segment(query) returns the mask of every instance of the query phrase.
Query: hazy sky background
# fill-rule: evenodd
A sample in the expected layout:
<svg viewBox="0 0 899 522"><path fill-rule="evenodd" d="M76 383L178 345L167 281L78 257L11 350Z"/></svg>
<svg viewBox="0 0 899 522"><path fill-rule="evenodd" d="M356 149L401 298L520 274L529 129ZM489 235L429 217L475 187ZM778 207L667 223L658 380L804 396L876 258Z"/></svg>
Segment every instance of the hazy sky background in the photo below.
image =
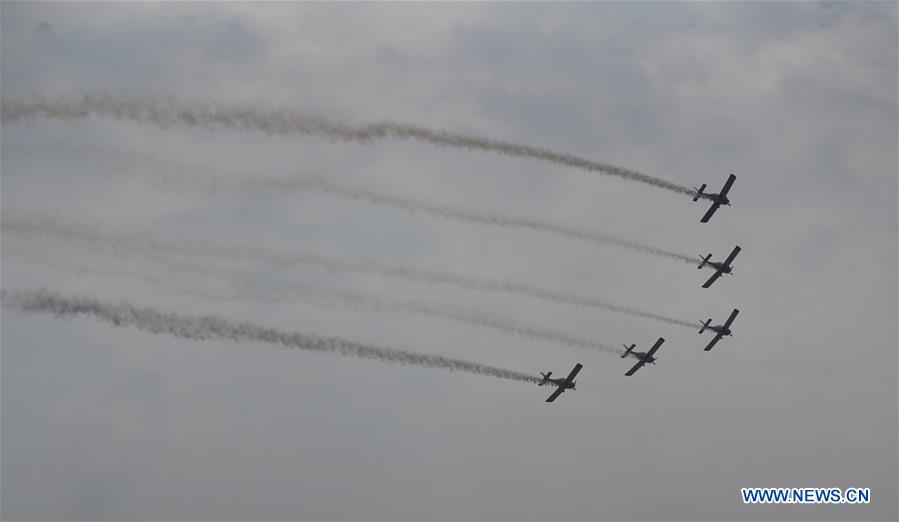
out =
<svg viewBox="0 0 899 522"><path fill-rule="evenodd" d="M292 4L2 3L2 89L3 97L56 96L125 88L131 94L282 108L354 122L389 119L550 148L642 171L686 186L707 183L716 191L734 171L733 206L721 209L708 225L698 223L707 205L652 187L547 163L391 140L365 145L248 132L158 127L106 119L4 122L2 129L2 202L4 215L32 215L176 238L198 238L528 282L688 320L723 320L734 306L741 310L733 335L708 353L697 330L606 312L483 292L305 268L273 272L264 264L227 265L274 286L287 280L492 313L616 345L667 339L657 364L625 378L632 361L418 315L323 309L298 302L210 301L137 278L55 269L44 262L134 271L222 292L234 289L223 281L173 274L138 259L107 255L76 243L3 237L2 288L45 288L193 314L215 313L277 327L462 358L522 371L566 373L576 361L584 364L576 391L546 405L547 388L477 376L236 343L195 343L81 319L69 321L2 311L2 518L7 519L424 519L612 519L616 520L897 519L897 4L853 3ZM519 214L588 228L692 255L726 255L736 243L743 247L733 275L700 289L709 273L676 261L539 234L464 224L318 194L207 193L160 183L128 155L255 176L324 175L341 183L489 211ZM868 506L744 506L740 487L872 487Z"/></svg>

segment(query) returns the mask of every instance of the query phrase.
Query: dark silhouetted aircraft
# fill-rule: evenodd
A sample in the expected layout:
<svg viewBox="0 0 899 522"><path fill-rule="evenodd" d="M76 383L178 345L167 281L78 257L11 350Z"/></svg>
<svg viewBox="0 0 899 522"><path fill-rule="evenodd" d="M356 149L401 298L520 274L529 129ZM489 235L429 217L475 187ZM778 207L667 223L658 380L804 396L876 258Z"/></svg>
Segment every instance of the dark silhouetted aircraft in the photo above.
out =
<svg viewBox="0 0 899 522"><path fill-rule="evenodd" d="M574 390L576 384L574 379L583 366L578 362L566 378L551 378L552 373L551 371L547 373L540 372L543 378L542 382L538 382L538 386L551 385L558 387L546 400L546 402L552 402L565 391L569 389Z"/></svg>
<svg viewBox="0 0 899 522"><path fill-rule="evenodd" d="M728 319L723 325L713 326L708 326L712 319L710 318L706 321L701 323L702 326L699 332L701 334L706 330L710 330L716 332L715 336L703 351L708 351L712 349L715 344L721 339L726 336L733 336L732 331L729 329L739 312L739 309L734 309Z"/></svg>
<svg viewBox="0 0 899 522"><path fill-rule="evenodd" d="M625 375L627 376L631 376L645 364L654 364L657 359L653 355L665 341L665 339L660 337L648 352L637 352L633 351L636 346L634 343L629 347L625 345L626 351L625 353L621 355L621 358L625 358L629 355L639 359L638 363L629 370Z"/></svg>
<svg viewBox="0 0 899 522"><path fill-rule="evenodd" d="M698 189L694 188L694 195L693 202L698 201L700 198L707 199L713 202L712 205L701 219L702 224L708 222L717 209L722 205L726 206L730 206L730 200L726 197L736 178L735 174L731 173L724 185L720 193L716 194L703 192L708 185L704 184Z"/></svg>
<svg viewBox="0 0 899 522"><path fill-rule="evenodd" d="M701 262L698 266L699 270L708 265L714 268L716 272L701 286L704 288L708 288L723 274L731 274L733 267L731 264L742 248L736 245L733 250L723 263L719 262L710 261L712 254L710 253L704 257L700 256Z"/></svg>

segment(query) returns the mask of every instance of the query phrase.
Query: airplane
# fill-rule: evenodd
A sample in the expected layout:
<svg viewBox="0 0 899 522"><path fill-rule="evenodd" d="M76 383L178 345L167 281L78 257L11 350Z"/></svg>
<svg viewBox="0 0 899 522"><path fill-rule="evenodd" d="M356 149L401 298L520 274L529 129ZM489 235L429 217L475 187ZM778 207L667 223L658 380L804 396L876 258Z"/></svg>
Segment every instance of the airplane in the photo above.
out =
<svg viewBox="0 0 899 522"><path fill-rule="evenodd" d="M576 383L574 379L583 366L578 362L568 376L564 378L551 378L552 373L551 371L547 373L540 372L543 378L542 382L538 382L538 386L551 385L558 387L546 400L546 402L552 402L561 394L568 389L574 390Z"/></svg>
<svg viewBox="0 0 899 522"><path fill-rule="evenodd" d="M717 209L722 205L726 206L730 206L730 200L726 197L736 178L735 174L731 173L719 194L703 192L707 185L703 184L698 190L694 187L694 202L698 201L700 198L707 199L713 202L712 205L701 219L702 224L708 222Z"/></svg>
<svg viewBox="0 0 899 522"><path fill-rule="evenodd" d="M640 361L625 374L627 376L631 376L645 364L654 364L657 359L654 355L661 345L665 342L664 338L660 337L648 352L634 352L635 344L633 344L629 347L624 345L626 352L620 356L625 359L629 354Z"/></svg>
<svg viewBox="0 0 899 522"><path fill-rule="evenodd" d="M729 329L739 312L739 309L734 309L724 325L708 326L712 319L710 317L706 322L701 322L702 326L699 332L701 334L706 330L710 330L716 332L716 335L703 351L710 351L716 343L725 336L733 336L732 331Z"/></svg>
<svg viewBox="0 0 899 522"><path fill-rule="evenodd" d="M708 288L723 274L731 274L733 268L731 264L742 248L736 245L733 250L723 263L719 262L710 261L712 254L710 253L704 257L700 256L701 262L697 268L701 269L707 265L712 267L717 271L701 286L704 288Z"/></svg>

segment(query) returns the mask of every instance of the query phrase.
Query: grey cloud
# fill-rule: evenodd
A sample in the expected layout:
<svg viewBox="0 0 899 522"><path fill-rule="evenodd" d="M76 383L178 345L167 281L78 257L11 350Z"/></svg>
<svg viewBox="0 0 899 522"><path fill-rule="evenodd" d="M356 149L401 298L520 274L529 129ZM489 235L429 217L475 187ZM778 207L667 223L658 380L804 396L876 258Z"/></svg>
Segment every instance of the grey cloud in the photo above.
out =
<svg viewBox="0 0 899 522"><path fill-rule="evenodd" d="M596 158L687 186L720 183L729 171L738 174L733 207L700 226L701 209L687 198L551 164L392 140L361 146L293 136L143 125L99 119L3 123L3 212L52 214L62 221L87 222L220 242L245 238L277 248L489 276L675 312L694 321L741 308L737 335L707 354L697 332L626 316L491 293L298 267L282 275L253 260L241 264L274 293L285 279L328 291L380 295L509 317L583 338L642 345L666 336L659 364L627 379L620 359L427 316L308 306L301 302L207 300L143 280L48 269L6 249L34 247L3 234L3 289L46 287L62 293L136 302L188 316L202 311L325 336L340 336L523 370L563 372L579 359L585 365L576 390L546 409L536 389L469 375L412 370L371 361L179 340L87 321L61 321L3 310L3 514L8 519L226 520L345 519L741 520L768 519L896 520L897 516L897 248L896 3L872 3L318 4L76 4L12 2L1 10L3 96L66 96L122 87L143 93L327 114L341 121L401 120ZM693 254L743 246L737 274L706 292L699 289L703 274L690 266L550 236L413 217L394 209L317 195L164 190L96 163L54 153L60 145L108 147L269 177L301 166L349 187L378 187L441 202L583 226ZM872 486L874 503L866 506L742 506L741 486ZM39 250L57 263L121 267L122 257L48 240ZM53 35L34 33L41 20L54 25ZM24 144L47 154L22 154ZM186 272L172 282L192 284ZM564 469L565 481L547 475Z"/></svg>

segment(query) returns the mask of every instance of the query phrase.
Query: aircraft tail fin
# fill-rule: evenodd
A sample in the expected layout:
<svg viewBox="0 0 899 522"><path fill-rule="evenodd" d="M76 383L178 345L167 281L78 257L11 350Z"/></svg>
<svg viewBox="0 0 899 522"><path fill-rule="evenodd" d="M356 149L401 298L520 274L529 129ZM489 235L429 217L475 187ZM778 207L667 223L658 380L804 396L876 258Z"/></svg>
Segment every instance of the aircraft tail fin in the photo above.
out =
<svg viewBox="0 0 899 522"><path fill-rule="evenodd" d="M623 345L626 350L621 356L621 358L626 358L632 351L635 347L635 344L631 344L628 348L627 344Z"/></svg>
<svg viewBox="0 0 899 522"><path fill-rule="evenodd" d="M706 188L707 184L702 184L700 188L696 189L694 186L695 191L693 201L695 202L699 200L699 199L703 194L704 189Z"/></svg>
<svg viewBox="0 0 899 522"><path fill-rule="evenodd" d="M551 375L552 375L552 371L546 373L540 372L541 376L543 377L542 381L537 385L542 386L548 383Z"/></svg>
<svg viewBox="0 0 899 522"><path fill-rule="evenodd" d="M700 256L701 260L701 263L697 266L698 269L702 269L708 262L712 255L710 252L708 255L704 256Z"/></svg>
<svg viewBox="0 0 899 522"><path fill-rule="evenodd" d="M702 326L699 332L701 334L707 329L712 319L710 317L707 321L703 322L701 322Z"/></svg>

